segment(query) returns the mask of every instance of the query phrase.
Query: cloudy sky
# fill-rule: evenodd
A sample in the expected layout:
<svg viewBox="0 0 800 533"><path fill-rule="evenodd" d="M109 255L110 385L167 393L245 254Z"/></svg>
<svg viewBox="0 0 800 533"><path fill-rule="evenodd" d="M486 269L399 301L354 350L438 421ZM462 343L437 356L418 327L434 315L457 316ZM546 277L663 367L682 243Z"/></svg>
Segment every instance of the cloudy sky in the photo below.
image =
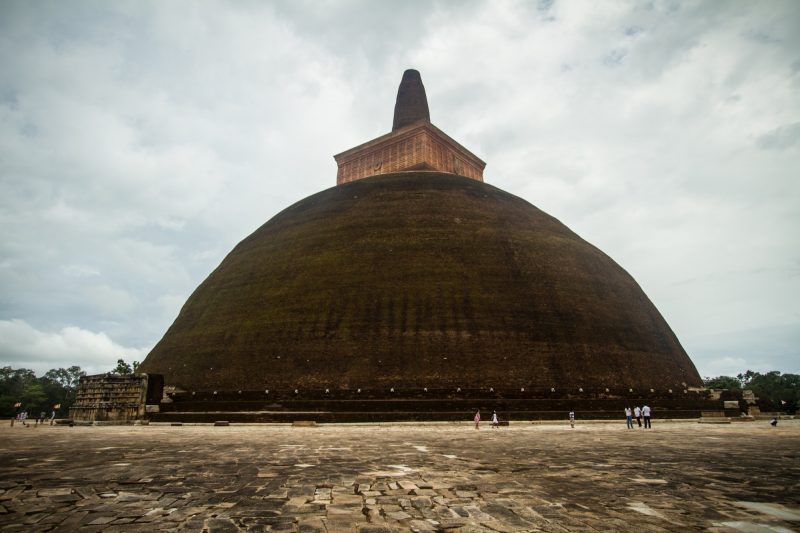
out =
<svg viewBox="0 0 800 533"><path fill-rule="evenodd" d="M634 276L671 325L703 377L747 370L800 372L800 12L800 1L724 2L471 1L45 2L11 0L0 3L0 364L44 370L78 364L92 373L110 370L118 357L141 361L166 330L190 293L240 240L289 204L335 184L334 154L390 131L396 90L404 68L421 70L434 123L486 161L485 181L534 203L607 253Z"/></svg>

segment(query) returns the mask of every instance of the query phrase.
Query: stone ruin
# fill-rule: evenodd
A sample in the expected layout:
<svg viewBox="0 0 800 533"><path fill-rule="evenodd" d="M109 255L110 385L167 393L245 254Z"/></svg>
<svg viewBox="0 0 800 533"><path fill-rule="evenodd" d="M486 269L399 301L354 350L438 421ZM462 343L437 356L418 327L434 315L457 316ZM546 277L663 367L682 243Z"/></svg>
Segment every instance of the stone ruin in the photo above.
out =
<svg viewBox="0 0 800 533"><path fill-rule="evenodd" d="M138 420L146 420L148 412L156 412L163 395L164 383L163 376L156 374L134 374L122 375L108 373L81 377L76 393L76 399L69 412L71 419L77 422L131 423Z"/></svg>

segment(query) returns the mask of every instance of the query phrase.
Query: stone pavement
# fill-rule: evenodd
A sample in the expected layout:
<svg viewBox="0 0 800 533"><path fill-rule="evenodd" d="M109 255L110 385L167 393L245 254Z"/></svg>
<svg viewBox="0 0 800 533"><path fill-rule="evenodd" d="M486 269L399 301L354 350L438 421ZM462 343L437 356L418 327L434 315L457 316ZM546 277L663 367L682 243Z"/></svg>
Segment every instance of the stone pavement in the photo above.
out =
<svg viewBox="0 0 800 533"><path fill-rule="evenodd" d="M215 427L211 426L23 427L0 426L0 531L197 531L220 532L249 531L348 532L373 533L389 531L506 532L529 531L716 531L772 532L800 530L800 421L782 421L776 429L761 421L723 425L654 422L654 430L625 430L624 421L615 424L535 425L518 423L508 428L473 430L468 424L292 427L275 425Z"/></svg>

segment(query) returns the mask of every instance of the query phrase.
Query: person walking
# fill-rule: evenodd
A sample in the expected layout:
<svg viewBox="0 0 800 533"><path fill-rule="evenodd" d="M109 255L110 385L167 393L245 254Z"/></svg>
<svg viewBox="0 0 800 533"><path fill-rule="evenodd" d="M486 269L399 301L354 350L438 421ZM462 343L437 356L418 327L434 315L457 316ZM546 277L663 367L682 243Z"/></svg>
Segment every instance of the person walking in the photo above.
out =
<svg viewBox="0 0 800 533"><path fill-rule="evenodd" d="M629 407L625 407L624 411L626 416L626 425L627 429L631 429L633 428L632 421L632 409Z"/></svg>
<svg viewBox="0 0 800 533"><path fill-rule="evenodd" d="M633 411L634 417L635 417L637 421L638 427L642 428L641 417L641 411L639 407L635 406Z"/></svg>
<svg viewBox="0 0 800 533"><path fill-rule="evenodd" d="M651 430L651 410L649 406L645 404L642 408L642 412L644 419L644 428L646 429L650 428Z"/></svg>
<svg viewBox="0 0 800 533"><path fill-rule="evenodd" d="M569 413L569 417L570 427L573 428L574 428L575 420L575 415L574 411L570 411Z"/></svg>
<svg viewBox="0 0 800 533"><path fill-rule="evenodd" d="M481 418L480 414L480 410L478 410L474 416L475 429L478 430L479 430L479 425Z"/></svg>
<svg viewBox="0 0 800 533"><path fill-rule="evenodd" d="M498 417L496 411L493 411L492 418L492 427L493 429L497 429L499 426L499 422Z"/></svg>

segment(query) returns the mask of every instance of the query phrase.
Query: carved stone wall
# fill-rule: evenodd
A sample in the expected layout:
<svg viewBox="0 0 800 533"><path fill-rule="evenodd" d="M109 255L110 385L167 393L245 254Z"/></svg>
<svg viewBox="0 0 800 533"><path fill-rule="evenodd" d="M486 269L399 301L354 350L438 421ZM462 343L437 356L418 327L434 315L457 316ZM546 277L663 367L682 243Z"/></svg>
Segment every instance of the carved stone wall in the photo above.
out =
<svg viewBox="0 0 800 533"><path fill-rule="evenodd" d="M70 418L79 421L92 421L123 422L141 419L145 417L147 404L158 404L163 390L163 377L159 375L137 374L128 375L106 374L81 377L77 390L75 403L70 409Z"/></svg>

